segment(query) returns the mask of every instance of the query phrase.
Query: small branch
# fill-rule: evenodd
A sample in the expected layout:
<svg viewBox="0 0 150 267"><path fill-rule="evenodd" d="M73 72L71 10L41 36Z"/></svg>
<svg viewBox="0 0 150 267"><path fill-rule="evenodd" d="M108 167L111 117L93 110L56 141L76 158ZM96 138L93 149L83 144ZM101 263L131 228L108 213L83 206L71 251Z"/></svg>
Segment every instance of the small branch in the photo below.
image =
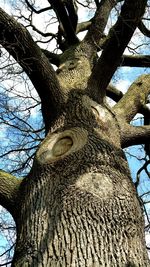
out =
<svg viewBox="0 0 150 267"><path fill-rule="evenodd" d="M103 102L103 98L104 98L106 93L106 89L113 75L117 68L120 64L123 53L133 34L145 10L146 5L146 1L140 0L125 0L123 6L122 4L121 12L115 25L111 28L107 37L107 43L97 63L93 69L91 76L89 80L87 92L95 101L99 102ZM95 88L95 90L92 89Z"/></svg>
<svg viewBox="0 0 150 267"><path fill-rule="evenodd" d="M149 216L147 211L146 206L145 206L142 198L140 198L141 203L143 208L143 210L145 214L146 219L149 225L150 225L150 223Z"/></svg>
<svg viewBox="0 0 150 267"><path fill-rule="evenodd" d="M150 159L149 161L146 161L143 166L139 169L136 176L136 180L135 184L136 188L137 188L140 182L140 174L144 169L147 174L147 168L150 163Z"/></svg>
<svg viewBox="0 0 150 267"><path fill-rule="evenodd" d="M34 145L34 146L26 148L27 147L22 148L10 149L10 150L6 152L1 155L0 154L0 158L4 157L10 154L10 153L19 152L26 151L27 152L34 149L34 150L37 149L38 145Z"/></svg>
<svg viewBox="0 0 150 267"><path fill-rule="evenodd" d="M86 1L86 3L82 3L82 0L81 2L78 0L75 1L80 5L85 8L89 8L89 1Z"/></svg>
<svg viewBox="0 0 150 267"><path fill-rule="evenodd" d="M141 20L138 26L139 30L147 37L150 38L150 30L146 28L146 27L142 21Z"/></svg>
<svg viewBox="0 0 150 267"><path fill-rule="evenodd" d="M145 105L143 105L141 110L139 111L143 114L144 118L144 125L150 125L150 107L149 107ZM146 154L149 158L150 160L150 142L147 144L145 144L144 149Z"/></svg>
<svg viewBox="0 0 150 267"><path fill-rule="evenodd" d="M149 196L150 195L150 191L148 191L140 195L140 198L147 196Z"/></svg>
<svg viewBox="0 0 150 267"><path fill-rule="evenodd" d="M39 34L44 37L50 37L55 38L58 36L56 34L49 32L45 33L36 28L30 21L30 25L28 26L32 27L33 31L37 32Z"/></svg>
<svg viewBox="0 0 150 267"><path fill-rule="evenodd" d="M83 22L77 24L77 26L76 33L80 33L80 32L88 30L92 23L92 20L87 21Z"/></svg>
<svg viewBox="0 0 150 267"><path fill-rule="evenodd" d="M149 93L150 93L150 85L149 87L150 81L150 76L149 74L147 75L143 75L138 78L130 87L127 92L121 99L113 108L114 112L120 117L124 118L127 122L130 122L133 118L140 110L146 103L147 98Z"/></svg>
<svg viewBox="0 0 150 267"><path fill-rule="evenodd" d="M120 91L114 86L113 85L109 85L107 88L106 95L116 102L117 102L123 97L123 93Z"/></svg>
<svg viewBox="0 0 150 267"><path fill-rule="evenodd" d="M13 244L10 248L9 246L9 250L8 248L4 253L0 254L0 259L2 257L9 252L14 248L15 244ZM13 227L13 230L15 230L15 227Z"/></svg>
<svg viewBox="0 0 150 267"><path fill-rule="evenodd" d="M9 261L7 262L6 262L2 264L0 264L0 267L4 266L5 267L9 264L13 263L11 262L13 261Z"/></svg>
<svg viewBox="0 0 150 267"><path fill-rule="evenodd" d="M2 170L0 170L0 205L1 205L5 208L6 208L13 216L17 208L16 206L16 202L17 194L21 181L21 179L18 179L10 174Z"/></svg>
<svg viewBox="0 0 150 267"><path fill-rule="evenodd" d="M128 124L124 122L125 123L121 122L123 123L121 129L121 142L122 148L128 147L129 146L143 144L149 144L150 136L150 125L144 126L133 126Z"/></svg>
<svg viewBox="0 0 150 267"><path fill-rule="evenodd" d="M48 37L55 38L58 36L56 34L49 32L43 33L45 32L41 31L36 27L35 26L34 24L33 26L32 20L33 14L31 13L32 14L28 17L25 17L25 16L21 14L21 16L17 18L23 19L22 18L29 23L28 24L27 26L26 24L26 29L28 27L32 27L33 31L37 32L39 34L44 37Z"/></svg>
<svg viewBox="0 0 150 267"><path fill-rule="evenodd" d="M42 51L48 59L50 63L56 65L58 67L60 64L60 56L45 49L42 49Z"/></svg>
<svg viewBox="0 0 150 267"><path fill-rule="evenodd" d="M43 12L51 10L52 8L49 6L45 8L39 9L41 10L36 10L33 6L33 4L32 6L28 0L25 0L25 1L27 5L30 9L31 11L37 14L43 13Z"/></svg>
<svg viewBox="0 0 150 267"><path fill-rule="evenodd" d="M123 55L122 57L121 68L122 66L137 67L150 67L150 55L135 55L137 56L133 55L135 56L129 55Z"/></svg>

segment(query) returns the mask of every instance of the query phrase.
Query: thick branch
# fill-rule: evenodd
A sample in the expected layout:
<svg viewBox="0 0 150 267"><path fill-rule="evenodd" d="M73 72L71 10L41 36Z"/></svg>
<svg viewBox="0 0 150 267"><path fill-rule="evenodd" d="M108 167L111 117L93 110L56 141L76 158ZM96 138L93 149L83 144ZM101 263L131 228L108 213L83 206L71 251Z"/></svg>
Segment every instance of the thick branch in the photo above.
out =
<svg viewBox="0 0 150 267"><path fill-rule="evenodd" d="M131 55L123 55L122 58L121 66L137 67L150 67L150 55L135 55L137 56L133 55L135 56Z"/></svg>
<svg viewBox="0 0 150 267"><path fill-rule="evenodd" d="M47 132L51 123L55 118L61 107L62 101L63 103L63 98L60 89L59 83L56 77L55 73L48 60L36 43L33 40L31 36L27 30L4 11L0 7L0 43L14 58L22 67L29 77L38 93L40 97L42 105L42 112Z"/></svg>
<svg viewBox="0 0 150 267"><path fill-rule="evenodd" d="M84 42L88 43L92 49L97 50L99 46L100 39L104 36L104 30L106 26L110 12L114 6L115 5L115 1L106 0L102 0L100 3L93 19L92 18L92 23L84 39Z"/></svg>
<svg viewBox="0 0 150 267"><path fill-rule="evenodd" d="M150 125L150 108L149 107L145 105L145 107L144 105L142 109L143 113L142 113L144 116L144 125ZM145 144L144 148L147 156L149 156L149 160L150 158L150 140L148 144Z"/></svg>
<svg viewBox="0 0 150 267"><path fill-rule="evenodd" d="M83 22L77 24L77 26L76 33L79 33L83 31L88 30L92 23L92 20L87 21Z"/></svg>
<svg viewBox="0 0 150 267"><path fill-rule="evenodd" d="M144 126L133 126L126 123L125 122L122 128L121 135L121 144L123 148L134 145L145 144L149 144L150 140L150 125Z"/></svg>
<svg viewBox="0 0 150 267"><path fill-rule="evenodd" d="M99 5L99 0L95 0L94 2L95 2L97 9Z"/></svg>
<svg viewBox="0 0 150 267"><path fill-rule="evenodd" d="M63 2L64 1L58 0L48 0L48 1L52 6L54 10L56 13L58 20L62 23L63 29L66 35L66 38L68 42L68 44L72 45L78 43L78 39L75 33L74 25L72 23L72 16L69 15L69 11L67 7L67 10ZM70 5L73 5L71 0L70 2L69 0ZM76 15L75 12L74 10L74 15ZM77 25L77 20L76 23ZM73 10L73 7L72 8Z"/></svg>
<svg viewBox="0 0 150 267"><path fill-rule="evenodd" d="M106 95L116 102L117 102L123 97L123 93L117 89L117 88L112 85L109 85L107 88Z"/></svg>
<svg viewBox="0 0 150 267"><path fill-rule="evenodd" d="M60 64L60 56L57 54L51 52L45 49L42 49L42 51L46 56L51 64L53 64L57 66L57 68Z"/></svg>
<svg viewBox="0 0 150 267"><path fill-rule="evenodd" d="M128 122L130 122L133 118L141 109L146 103L148 95L150 92L150 75L142 75L131 85L127 92L121 99L114 107L113 109L116 114L120 116L119 117L123 118Z"/></svg>
<svg viewBox="0 0 150 267"><path fill-rule="evenodd" d="M1 205L5 208L14 216L15 212L16 209L17 211L16 202L17 194L21 180L20 180L13 176L8 173L4 172L5 171L0 170L0 205Z"/></svg>
<svg viewBox="0 0 150 267"><path fill-rule="evenodd" d="M106 45L98 61L98 62L94 68L89 81L88 89L88 93L95 101L102 102L105 95L106 89L113 75L117 68L120 64L122 55L134 32L139 23L140 20L145 10L146 4L146 0L125 0L125 1L121 9L121 12L115 25L111 29L108 35L108 40ZM92 89L95 88L95 90Z"/></svg>

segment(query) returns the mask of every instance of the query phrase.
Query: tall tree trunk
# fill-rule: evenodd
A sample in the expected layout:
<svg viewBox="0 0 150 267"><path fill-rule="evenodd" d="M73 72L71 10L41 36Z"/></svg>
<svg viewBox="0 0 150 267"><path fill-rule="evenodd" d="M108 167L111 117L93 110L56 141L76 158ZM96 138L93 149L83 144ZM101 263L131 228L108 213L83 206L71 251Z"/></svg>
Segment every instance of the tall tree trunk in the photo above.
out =
<svg viewBox="0 0 150 267"><path fill-rule="evenodd" d="M131 179L126 159L120 145L120 136L118 124L113 114L105 107L99 105L86 96L83 96L81 92L70 95L66 109L57 123L54 129L48 135L37 152L33 167L29 176L22 182L18 198L20 202L20 207L16 215L17 231L17 241L14 258L12 266L53 267L64 267L68 266L75 267L118 267L146 267L150 266L145 248L144 234L143 230L144 226L143 216L137 194Z"/></svg>

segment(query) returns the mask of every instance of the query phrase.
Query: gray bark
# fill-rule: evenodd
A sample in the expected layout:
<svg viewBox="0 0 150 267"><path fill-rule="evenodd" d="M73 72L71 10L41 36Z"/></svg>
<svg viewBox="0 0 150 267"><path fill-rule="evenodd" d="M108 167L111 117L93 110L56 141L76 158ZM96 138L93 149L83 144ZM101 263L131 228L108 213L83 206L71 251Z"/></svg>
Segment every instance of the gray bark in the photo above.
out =
<svg viewBox="0 0 150 267"><path fill-rule="evenodd" d="M120 145L120 136L119 127L115 117L107 108L99 105L88 97L83 95L79 92L75 92L70 94L66 108L59 122L43 142L37 152L31 173L22 183L18 197L20 201L20 206L18 210L16 218L17 228L17 242L14 259L12 266L29 266L36 267L57 266L64 267L68 266L99 267L125 267L129 266L140 267L150 267L145 247L144 234L143 230L144 224L142 212L135 188L132 182L126 159Z"/></svg>
<svg viewBox="0 0 150 267"><path fill-rule="evenodd" d="M144 12L146 1L133 1L125 0L120 15L116 23L109 33L107 43L96 65L96 47L94 42L89 41L89 37L95 36L97 43L102 37L108 14L114 2L110 3L109 10L104 8L107 1L101 1L101 8L96 12L95 22L105 15L103 23L97 24L99 35L93 35L95 27L91 26L89 31L84 40L65 51L59 58L59 67L56 73L50 65L48 60L41 50L35 43L25 28L0 9L1 31L0 42L24 69L35 87L41 99L43 115L47 136L37 151L30 174L19 183L13 178L0 173L0 202L13 213L17 228L17 239L12 267L37 267L99 267L146 267L150 266L146 249L144 235L144 223L143 214L134 185L131 178L126 159L121 147L131 140L130 146L134 143L133 132L129 135L128 127L130 121L137 112L143 108L146 103L146 98L149 93L148 85L149 75L145 76L133 85L125 96L119 101L111 111L105 104L105 91L112 76L119 65L123 52L131 38ZM149 125L141 129L134 127L137 134L136 141L140 142L138 138L141 134L143 139L149 132ZM96 103L93 99L101 104Z"/></svg>

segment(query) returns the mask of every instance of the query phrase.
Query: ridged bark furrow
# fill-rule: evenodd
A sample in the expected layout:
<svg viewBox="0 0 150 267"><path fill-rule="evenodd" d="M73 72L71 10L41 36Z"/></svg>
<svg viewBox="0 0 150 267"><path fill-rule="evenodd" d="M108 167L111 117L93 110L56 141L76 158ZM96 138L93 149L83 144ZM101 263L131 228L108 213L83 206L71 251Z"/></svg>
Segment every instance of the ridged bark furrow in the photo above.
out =
<svg viewBox="0 0 150 267"><path fill-rule="evenodd" d="M48 135L37 152L36 158L31 173L22 183L20 190L21 194L20 198L20 210L18 211L17 230L18 234L13 266L34 267L128 267L150 267L145 247L144 234L144 223L141 209L134 186L131 180L129 169L123 152L119 146L119 128L116 120L112 113L107 109L90 100L88 97L82 97L81 93L80 95L74 95L74 103L72 100L71 95L65 110L61 121L61 125L55 127L55 131Z"/></svg>
<svg viewBox="0 0 150 267"><path fill-rule="evenodd" d="M23 262L18 266L58 266L95 267L99 266L106 267L124 267L129 266L144 267L149 266L147 259L147 255L144 249L143 220L138 200L137 200L135 191L129 176L128 170L121 175L122 171L126 166L126 162L122 155L111 150L111 146L106 148L106 144L92 142L87 148L91 153L91 159L86 159L82 156L82 161L77 154L69 156L58 162L43 167L37 167L32 174L34 182L30 180L31 184L24 188L26 199L22 201L23 205L21 208L22 218L22 226L18 231L19 237L16 253ZM101 145L101 152L105 149L105 154L101 153L97 159L93 157L95 147L100 149ZM77 157L80 162L80 167L77 162ZM32 192L27 190L32 187ZM56 169L60 171L57 174ZM84 150L87 150L85 145ZM113 160L116 156L116 161ZM119 167L120 162L120 169L116 169ZM118 155L118 162L116 155ZM22 244L21 240L24 240Z"/></svg>

